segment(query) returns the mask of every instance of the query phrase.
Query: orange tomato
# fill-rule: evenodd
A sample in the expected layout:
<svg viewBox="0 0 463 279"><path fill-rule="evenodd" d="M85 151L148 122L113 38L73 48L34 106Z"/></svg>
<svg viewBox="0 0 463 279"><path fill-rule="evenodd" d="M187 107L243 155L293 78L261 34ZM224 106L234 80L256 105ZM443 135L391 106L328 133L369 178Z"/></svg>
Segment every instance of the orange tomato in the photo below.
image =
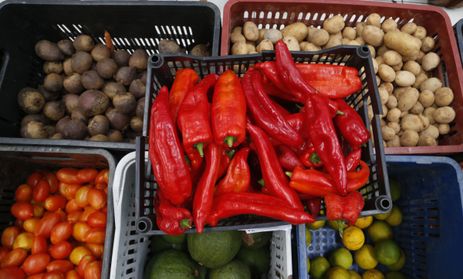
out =
<svg viewBox="0 0 463 279"><path fill-rule="evenodd" d="M9 248L11 248L13 245L14 241L16 238L20 233L20 228L19 228L15 226L9 226L11 227L7 227L3 232L1 238L1 242L2 246Z"/></svg>
<svg viewBox="0 0 463 279"><path fill-rule="evenodd" d="M73 231L72 235L76 241L85 242L87 238L87 236L91 229L92 228L85 223L83 222L78 222L73 225Z"/></svg>
<svg viewBox="0 0 463 279"><path fill-rule="evenodd" d="M86 243L85 245L92 253L96 258L101 258L103 254L104 250L104 245L100 244Z"/></svg>
<svg viewBox="0 0 463 279"><path fill-rule="evenodd" d="M65 274L63 272L57 271L51 271L53 272L48 272L44 275L43 279L65 279Z"/></svg>
<svg viewBox="0 0 463 279"><path fill-rule="evenodd" d="M50 196L45 200L44 207L49 211L55 211L59 209L64 209L67 201L66 198L60 195L52 195L54 196Z"/></svg>
<svg viewBox="0 0 463 279"><path fill-rule="evenodd" d="M44 237L40 236L35 236L33 242L32 249L31 247L31 252L32 254L47 253L48 249L48 246L47 241Z"/></svg>
<svg viewBox="0 0 463 279"><path fill-rule="evenodd" d="M19 185L15 192L15 198L16 202L30 202L30 201L32 198L32 188L31 186L26 184Z"/></svg>
<svg viewBox="0 0 463 279"><path fill-rule="evenodd" d="M94 212L88 216L87 221L87 223L91 226L95 228L105 228L106 226L106 221L107 217L106 214L100 211L96 211Z"/></svg>
<svg viewBox="0 0 463 279"><path fill-rule="evenodd" d="M78 172L78 170L77 169L69 168L62 168L56 173L57 179L61 182L63 182L69 184L79 184L79 180L77 176Z"/></svg>
<svg viewBox="0 0 463 279"><path fill-rule="evenodd" d="M0 247L0 263L10 251L7 247Z"/></svg>
<svg viewBox="0 0 463 279"><path fill-rule="evenodd" d="M49 184L50 186L50 192L52 193L56 193L58 190L59 186L59 182L55 174L49 172L45 174L45 178Z"/></svg>
<svg viewBox="0 0 463 279"><path fill-rule="evenodd" d="M83 257L88 256L92 256L93 258L91 251L87 248L83 246L78 246L73 249L69 257L70 261L75 265L79 265L79 264L83 258Z"/></svg>
<svg viewBox="0 0 463 279"><path fill-rule="evenodd" d="M38 235L43 236L48 238L50 235L52 229L55 225L61 221L62 217L61 213L55 212L48 212L48 213L44 215L37 226L37 230L35 234Z"/></svg>
<svg viewBox="0 0 463 279"><path fill-rule="evenodd" d="M47 270L47 272L58 271L64 273L65 273L74 269L74 265L68 260L54 260L49 263L46 268Z"/></svg>
<svg viewBox="0 0 463 279"><path fill-rule="evenodd" d="M38 218L32 218L25 220L23 223L23 229L27 232L35 233L34 232L36 231L38 223L39 223L40 219Z"/></svg>
<svg viewBox="0 0 463 279"><path fill-rule="evenodd" d="M18 202L13 204L10 210L13 216L20 220L20 221L24 221L28 219L33 217L33 208L31 204L24 202Z"/></svg>
<svg viewBox="0 0 463 279"><path fill-rule="evenodd" d="M52 245L49 249L49 254L55 259L64 259L68 257L72 251L72 246L69 242L65 241Z"/></svg>
<svg viewBox="0 0 463 279"><path fill-rule="evenodd" d="M85 207L85 208L80 218L80 221L85 222L87 222L90 215L97 211L97 210L91 207Z"/></svg>
<svg viewBox="0 0 463 279"><path fill-rule="evenodd" d="M83 213L83 211L81 210L77 211L74 211L68 214L67 217L67 221L73 224L79 221L81 216Z"/></svg>
<svg viewBox="0 0 463 279"><path fill-rule="evenodd" d="M89 263L90 263L96 260L94 256L90 255L87 255L83 257L79 263L79 264L77 267L77 271L80 276L84 277L84 274L87 267Z"/></svg>
<svg viewBox="0 0 463 279"><path fill-rule="evenodd" d="M71 237L73 231L73 227L71 223L67 222L61 222L57 224L56 224L51 231L50 238L51 243L54 244L64 241Z"/></svg>
<svg viewBox="0 0 463 279"><path fill-rule="evenodd" d="M68 200L74 199L77 191L81 186L78 184L70 184L62 182L60 182L59 187L59 193L65 197Z"/></svg>
<svg viewBox="0 0 463 279"><path fill-rule="evenodd" d="M105 239L105 231L104 229L96 228L92 228L87 234L85 240L86 243L101 244L103 244Z"/></svg>
<svg viewBox="0 0 463 279"><path fill-rule="evenodd" d="M44 202L46 199L50 194L50 187L47 181L48 180L41 179L38 183L33 189L33 201L38 202Z"/></svg>
<svg viewBox="0 0 463 279"><path fill-rule="evenodd" d="M78 206L83 208L87 206L88 202L88 193L90 189L90 187L86 186L81 186L77 191L75 197L76 202Z"/></svg>
<svg viewBox="0 0 463 279"><path fill-rule="evenodd" d="M26 258L28 254L27 251L21 248L17 248L10 251L0 263L0 268L2 268L10 266L18 266L22 264Z"/></svg>
<svg viewBox="0 0 463 279"><path fill-rule="evenodd" d="M102 264L101 261L94 261L90 263L89 263L86 268L84 274L84 278L87 279L100 279L101 273L101 269Z"/></svg>
<svg viewBox="0 0 463 279"><path fill-rule="evenodd" d="M31 187L35 187L38 183L43 177L43 174L39 172L33 172L27 179L27 184L31 186Z"/></svg>
<svg viewBox="0 0 463 279"><path fill-rule="evenodd" d="M30 255L30 256L26 258L26 259L21 267L26 273L26 274L31 275L39 273L45 271L47 266L50 261L50 257L48 254L44 253L40 253L38 254Z"/></svg>
<svg viewBox="0 0 463 279"><path fill-rule="evenodd" d="M77 199L73 199L69 200L66 204L65 210L67 214L68 213L69 213L80 210L80 208L77 203L76 200ZM77 193L76 194L77 196Z"/></svg>
<svg viewBox="0 0 463 279"><path fill-rule="evenodd" d="M28 276L27 275L27 279L44 279L45 277L45 273L39 273L37 274L32 275Z"/></svg>
<svg viewBox="0 0 463 279"><path fill-rule="evenodd" d="M6 267L0 269L0 278L5 279L25 279L26 277L26 276L23 270L18 267Z"/></svg>
<svg viewBox="0 0 463 279"><path fill-rule="evenodd" d="M88 195L87 199L90 206L96 209L100 209L104 207L106 204L106 195L104 191L98 189L92 188L91 188L88 193Z"/></svg>
<svg viewBox="0 0 463 279"><path fill-rule="evenodd" d="M69 279L81 279L81 278L77 271L75 270L70 270L72 271L69 271L66 273L66 277L64 278Z"/></svg>
<svg viewBox="0 0 463 279"><path fill-rule="evenodd" d="M96 169L88 168L83 168L85 169L80 169L77 174L77 178L81 184L85 183L89 183L94 181L98 174L98 172Z"/></svg>
<svg viewBox="0 0 463 279"><path fill-rule="evenodd" d="M39 204L34 204L33 207L33 216L39 218L43 216L44 212L45 211L43 206Z"/></svg>
<svg viewBox="0 0 463 279"><path fill-rule="evenodd" d="M14 241L13 246L12 248L14 249L21 248L26 250L29 251L32 247L34 239L34 234L33 234L29 232L23 232L19 234Z"/></svg>
<svg viewBox="0 0 463 279"><path fill-rule="evenodd" d="M104 169L99 172L95 179L95 184L106 184L107 186L109 179L109 171L108 169Z"/></svg>

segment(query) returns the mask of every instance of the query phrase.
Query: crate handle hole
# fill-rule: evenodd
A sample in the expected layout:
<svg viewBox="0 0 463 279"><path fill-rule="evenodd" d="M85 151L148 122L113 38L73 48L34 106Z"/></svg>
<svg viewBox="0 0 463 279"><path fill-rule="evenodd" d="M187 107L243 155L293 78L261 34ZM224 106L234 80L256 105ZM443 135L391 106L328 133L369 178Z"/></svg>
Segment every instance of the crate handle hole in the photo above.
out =
<svg viewBox="0 0 463 279"><path fill-rule="evenodd" d="M360 57L364 58L368 58L369 54L370 56L370 51L368 47L368 46L365 45L357 48L357 53Z"/></svg>
<svg viewBox="0 0 463 279"><path fill-rule="evenodd" d="M391 209L392 205L392 203L389 197L383 196L379 196L378 198L377 196L376 202L377 208L382 211L388 211Z"/></svg>
<svg viewBox="0 0 463 279"><path fill-rule="evenodd" d="M138 232L143 233L147 232L151 230L151 220L145 217L141 217L137 222L137 228Z"/></svg>
<svg viewBox="0 0 463 279"><path fill-rule="evenodd" d="M162 56L154 54L154 55L151 56L150 61L150 62L154 68L158 68L164 64L164 60Z"/></svg>

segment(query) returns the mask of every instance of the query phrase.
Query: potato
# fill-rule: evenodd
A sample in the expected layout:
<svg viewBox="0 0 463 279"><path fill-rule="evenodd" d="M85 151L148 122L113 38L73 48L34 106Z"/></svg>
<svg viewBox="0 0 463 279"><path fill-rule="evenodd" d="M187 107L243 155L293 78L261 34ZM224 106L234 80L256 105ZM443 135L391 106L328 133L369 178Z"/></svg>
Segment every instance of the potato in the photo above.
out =
<svg viewBox="0 0 463 279"><path fill-rule="evenodd" d="M111 52L109 48L102 44L97 44L91 51L91 55L93 59L94 60L98 62L99 61L103 59L110 58L111 56Z"/></svg>
<svg viewBox="0 0 463 279"><path fill-rule="evenodd" d="M67 39L65 39L57 42L57 45L58 47L64 55L68 56L72 56L75 52L75 49L71 40Z"/></svg>
<svg viewBox="0 0 463 279"><path fill-rule="evenodd" d="M413 36L415 36L417 38L421 40L421 39L425 38L427 34L427 30L422 26L417 26L417 27L414 33L413 32Z"/></svg>
<svg viewBox="0 0 463 279"><path fill-rule="evenodd" d="M435 112L436 108L432 107L426 107L423 113L424 117L425 116L429 119L430 123L430 124L434 124L435 122L434 118L433 117L433 113Z"/></svg>
<svg viewBox="0 0 463 279"><path fill-rule="evenodd" d="M358 37L355 39L356 43L357 41L359 45L364 45L365 43L364 39L362 37Z"/></svg>
<svg viewBox="0 0 463 279"><path fill-rule="evenodd" d="M194 56L209 56L211 55L210 50L210 48L208 44L197 44L191 49L190 54Z"/></svg>
<svg viewBox="0 0 463 279"><path fill-rule="evenodd" d="M243 34L247 41L257 41L259 37L259 32L257 26L254 22L250 21L248 21L244 23L243 28Z"/></svg>
<svg viewBox="0 0 463 279"><path fill-rule="evenodd" d="M388 96L388 100L387 101L386 106L390 109L396 108L398 104L397 98L393 95L389 95L391 96Z"/></svg>
<svg viewBox="0 0 463 279"><path fill-rule="evenodd" d="M396 87L398 88L394 89L393 94L396 98L400 98L401 94L410 88L411 87Z"/></svg>
<svg viewBox="0 0 463 279"><path fill-rule="evenodd" d="M425 90L421 92L419 97L419 101L422 105L425 108L429 107L434 104L435 98L433 91Z"/></svg>
<svg viewBox="0 0 463 279"><path fill-rule="evenodd" d="M407 88L398 98L398 108L403 112L407 111L413 107L416 103L417 102L419 97L419 93L417 89L413 88Z"/></svg>
<svg viewBox="0 0 463 279"><path fill-rule="evenodd" d="M364 22L360 22L356 23L356 28L355 26L357 37L361 37L363 30L363 29L366 25L366 23Z"/></svg>
<svg viewBox="0 0 463 279"><path fill-rule="evenodd" d="M48 137L48 133L43 123L36 121L31 121L26 124L26 125L21 127L21 136L27 138L39 139L43 139Z"/></svg>
<svg viewBox="0 0 463 279"><path fill-rule="evenodd" d="M381 17L380 15L376 13L372 13L367 17L366 22L367 25L373 25L377 27L381 27Z"/></svg>
<svg viewBox="0 0 463 279"><path fill-rule="evenodd" d="M384 126L381 128L383 139L386 141L392 140L394 137L396 133L395 133L394 129L391 128L387 126Z"/></svg>
<svg viewBox="0 0 463 279"><path fill-rule="evenodd" d="M388 94L392 94L394 90L394 87L392 83L390 82L385 82L381 85L387 90Z"/></svg>
<svg viewBox="0 0 463 279"><path fill-rule="evenodd" d="M411 147L417 145L419 140L419 136L417 132L412 130L405 130L401 136L400 137L400 144L403 146Z"/></svg>
<svg viewBox="0 0 463 279"><path fill-rule="evenodd" d="M416 76L421 72L421 67L417 62L413 61L407 61L403 66L403 70L404 70L408 71L412 73Z"/></svg>
<svg viewBox="0 0 463 279"><path fill-rule="evenodd" d="M257 53L256 50L256 48L254 42L247 41L246 44L246 46L248 54Z"/></svg>
<svg viewBox="0 0 463 279"><path fill-rule="evenodd" d="M389 96L388 92L387 92L386 88L385 88L382 86L381 85L378 89L379 94L381 103L384 104L386 104L388 100Z"/></svg>
<svg viewBox="0 0 463 279"><path fill-rule="evenodd" d="M434 92L438 89L442 87L442 83L438 78L432 77L422 82L420 86L420 91L427 90Z"/></svg>
<svg viewBox="0 0 463 279"><path fill-rule="evenodd" d="M234 43L231 50L231 54L233 55L237 55L248 54L248 50L247 46L245 42L238 42Z"/></svg>
<svg viewBox="0 0 463 279"><path fill-rule="evenodd" d="M397 52L393 50L386 50L382 55L384 63L385 63L390 66L392 66L400 64L402 61L402 56Z"/></svg>
<svg viewBox="0 0 463 279"><path fill-rule="evenodd" d="M130 54L124 49L120 49L113 52L113 58L117 65L121 67L126 66L128 66L128 63L130 59ZM164 46L162 47L168 48L170 44L169 41L165 40L161 40L160 43L160 48L162 44Z"/></svg>
<svg viewBox="0 0 463 279"><path fill-rule="evenodd" d="M347 39L352 40L354 40L356 37L356 30L354 28L350 27L345 27L342 32L342 36Z"/></svg>
<svg viewBox="0 0 463 279"><path fill-rule="evenodd" d="M55 73L49 73L44 79L43 86L46 90L54 92L58 92L58 91L62 90L63 86L63 76L60 75Z"/></svg>
<svg viewBox="0 0 463 279"><path fill-rule="evenodd" d="M413 87L418 88L419 88L424 81L428 79L428 77L426 73L424 72L419 73L416 77L415 84L414 82Z"/></svg>
<svg viewBox="0 0 463 279"><path fill-rule="evenodd" d="M434 39L428 36L422 39L422 43L421 50L426 53L430 51L435 48L435 43Z"/></svg>
<svg viewBox="0 0 463 279"><path fill-rule="evenodd" d="M376 51L374 47L370 45L367 45L367 46L369 49L370 53L373 59L374 58L376 57Z"/></svg>
<svg viewBox="0 0 463 279"><path fill-rule="evenodd" d="M374 58L372 61L375 74L379 74L378 73L379 66L376 60Z"/></svg>
<svg viewBox="0 0 463 279"><path fill-rule="evenodd" d="M344 45L350 45L348 44L352 41L346 38L342 38L341 40L341 44Z"/></svg>
<svg viewBox="0 0 463 279"><path fill-rule="evenodd" d="M317 51L321 49L321 48L311 43L307 42L302 42L299 44L300 46L301 51Z"/></svg>
<svg viewBox="0 0 463 279"><path fill-rule="evenodd" d="M257 44L261 42L261 41L265 39L265 34L268 29L259 29L259 36L257 41L256 42Z"/></svg>
<svg viewBox="0 0 463 279"><path fill-rule="evenodd" d="M348 42L347 45L361 46L361 45L358 41L354 40L352 40Z"/></svg>
<svg viewBox="0 0 463 279"><path fill-rule="evenodd" d="M450 126L447 124L439 124L438 126L438 130L440 135L445 135L449 133L450 131Z"/></svg>
<svg viewBox="0 0 463 279"><path fill-rule="evenodd" d="M261 52L265 50L274 50L273 44L270 40L266 39L263 39L256 48L256 51L260 53Z"/></svg>
<svg viewBox="0 0 463 279"><path fill-rule="evenodd" d="M401 128L405 130L412 130L418 132L422 131L424 128L424 127L423 123L418 115L412 114L408 114L403 117L402 118L400 124L401 124Z"/></svg>
<svg viewBox="0 0 463 279"><path fill-rule="evenodd" d="M328 41L330 37L328 32L326 30L322 29L318 29L314 28L309 31L308 37L308 41L313 44L320 47L326 44L327 44Z"/></svg>
<svg viewBox="0 0 463 279"><path fill-rule="evenodd" d="M435 104L438 106L447 106L451 104L454 98L454 95L452 90L448 87L442 87L438 89L437 89L435 93Z"/></svg>
<svg viewBox="0 0 463 279"><path fill-rule="evenodd" d="M99 89L103 87L105 83L103 79L99 76L97 72L93 70L91 70L83 73L81 77L81 83L84 88L88 90L93 89Z"/></svg>
<svg viewBox="0 0 463 279"><path fill-rule="evenodd" d="M72 60L73 59L70 58L66 59L63 63L63 70L66 75L68 75L68 76L73 74L74 72L72 68Z"/></svg>
<svg viewBox="0 0 463 279"><path fill-rule="evenodd" d="M49 119L55 121L57 121L64 117L65 113L65 107L63 102L59 101L52 101L46 103L43 108L43 114Z"/></svg>
<svg viewBox="0 0 463 279"><path fill-rule="evenodd" d="M448 106L444 106L444 107L437 108L433 113L433 115L432 115L435 121L440 124L448 124L454 120L456 114L453 108Z"/></svg>
<svg viewBox="0 0 463 279"><path fill-rule="evenodd" d="M421 63L421 61L425 54L424 52L420 50L420 51L414 60L416 60L416 62Z"/></svg>
<svg viewBox="0 0 463 279"><path fill-rule="evenodd" d="M129 92L133 94L137 99L145 96L146 87L144 83L143 83L141 79L136 79L130 84L129 91ZM105 93L103 88L103 91L106 95L106 91ZM106 86L105 87L106 89Z"/></svg>
<svg viewBox="0 0 463 279"><path fill-rule="evenodd" d="M178 54L185 53L185 51L175 40L161 39L159 42L158 47L160 55L161 54ZM115 58L116 63L118 63L119 64L116 59Z"/></svg>
<svg viewBox="0 0 463 279"><path fill-rule="evenodd" d="M397 108L392 108L394 109L389 110L387 114L387 120L391 122L398 122L399 120L401 115L401 111Z"/></svg>
<svg viewBox="0 0 463 279"><path fill-rule="evenodd" d="M418 115L423 125L423 130L428 128L430 125L430 121L428 117L421 114L419 115Z"/></svg>
<svg viewBox="0 0 463 279"><path fill-rule="evenodd" d="M400 86L405 87L413 85L415 82L416 78L414 74L410 72L406 71L398 71L397 73L396 71L395 83Z"/></svg>
<svg viewBox="0 0 463 279"><path fill-rule="evenodd" d="M269 30L265 30L264 39L270 40L274 45L277 41L282 39L283 37L283 36L280 30L274 29L267 29Z"/></svg>
<svg viewBox="0 0 463 279"><path fill-rule="evenodd" d="M417 26L416 24L412 22L407 22L409 23L404 24L401 29L401 31L409 34L415 34L413 33L417 30Z"/></svg>
<svg viewBox="0 0 463 279"><path fill-rule="evenodd" d="M83 34L76 37L73 43L74 48L78 51L83 51L87 52L91 51L94 47L94 43L93 39L90 36Z"/></svg>
<svg viewBox="0 0 463 279"><path fill-rule="evenodd" d="M331 34L335 34L341 31L345 26L344 18L340 15L337 15L325 20L323 23L323 28Z"/></svg>
<svg viewBox="0 0 463 279"><path fill-rule="evenodd" d="M380 85L382 81L379 76L376 76L376 85L379 86Z"/></svg>
<svg viewBox="0 0 463 279"><path fill-rule="evenodd" d="M284 37L283 41L287 46L290 51L300 51L300 47L297 39L291 36L286 36L288 37Z"/></svg>
<svg viewBox="0 0 463 279"><path fill-rule="evenodd" d="M411 35L397 30L392 31L388 32L384 35L384 43L388 48L396 51L400 54L404 56L411 56L416 55L419 53L421 46L421 41Z"/></svg>
<svg viewBox="0 0 463 279"><path fill-rule="evenodd" d="M18 103L21 109L25 112L29 114L33 114L41 112L42 109L45 103L45 99L41 92L40 93L37 89L31 88L26 87L19 92L17 96Z"/></svg>
<svg viewBox="0 0 463 279"><path fill-rule="evenodd" d="M378 70L378 74L383 81L390 82L394 81L396 77L396 74L394 70L389 66L385 64L380 64Z"/></svg>
<svg viewBox="0 0 463 279"><path fill-rule="evenodd" d="M430 126L426 128L426 129L422 131L420 135L423 136L428 136L437 139L439 136L439 129L434 125L430 125Z"/></svg>
<svg viewBox="0 0 463 279"><path fill-rule="evenodd" d="M342 44L340 39L336 37L331 37L330 35L330 39L329 39L327 44L323 47L325 48L329 48L337 46Z"/></svg>
<svg viewBox="0 0 463 279"><path fill-rule="evenodd" d="M397 28L397 24L394 19L390 18L388 18L382 23L381 27L384 32L387 32L398 29Z"/></svg>
<svg viewBox="0 0 463 279"><path fill-rule="evenodd" d="M148 55L145 50L141 49L138 49L134 51L129 60L129 66L134 68L140 71L146 70L147 68Z"/></svg>
<svg viewBox="0 0 463 279"><path fill-rule="evenodd" d="M108 133L110 124L108 119L103 115L97 115L90 119L90 120L87 127L90 135L93 136L100 134L106 134Z"/></svg>
<svg viewBox="0 0 463 279"><path fill-rule="evenodd" d="M428 136L426 136L420 135L418 142L418 146L437 146L437 142L435 138Z"/></svg>
<svg viewBox="0 0 463 279"><path fill-rule="evenodd" d="M384 60L382 56L378 56L373 59L374 60L375 60L378 65L379 68L379 65L384 64Z"/></svg>
<svg viewBox="0 0 463 279"><path fill-rule="evenodd" d="M284 37L288 37L288 36L296 38L298 42L302 42L307 36L308 35L308 31L307 27L304 23L300 22L296 22L286 26L281 32L283 36Z"/></svg>
<svg viewBox="0 0 463 279"><path fill-rule="evenodd" d="M367 43L373 46L378 47L382 45L384 36L384 31L379 28L379 27L371 25L368 25L363 28L362 35L362 37L366 43Z"/></svg>
<svg viewBox="0 0 463 279"><path fill-rule="evenodd" d="M60 62L45 62L43 65L43 70L45 74L55 73L58 74L62 73L63 69L63 64Z"/></svg>
<svg viewBox="0 0 463 279"><path fill-rule="evenodd" d="M410 110L411 113L416 114L421 114L424 110L424 108L422 104L418 101Z"/></svg>
<svg viewBox="0 0 463 279"><path fill-rule="evenodd" d="M387 142L387 147L399 147L401 146L400 141L400 137L397 135L395 135L393 139Z"/></svg>
<svg viewBox="0 0 463 279"><path fill-rule="evenodd" d="M241 32L241 26L240 28L239 26L239 31L235 31L231 33L230 37L230 41L234 44L240 42L244 42L247 40ZM234 30L238 30L238 29L235 28Z"/></svg>
<svg viewBox="0 0 463 279"><path fill-rule="evenodd" d="M63 54L56 44L46 40L41 40L36 43L35 48L35 52L38 57L45 61L57 62L63 60L64 56Z"/></svg>
<svg viewBox="0 0 463 279"><path fill-rule="evenodd" d="M390 122L386 124L388 125L387 126L392 129L393 129L395 134L399 133L401 131L401 127L399 123L397 122Z"/></svg>
<svg viewBox="0 0 463 279"><path fill-rule="evenodd" d="M104 113L108 107L110 102L109 97L102 92L97 90L88 90L79 95L78 108L87 116L93 116Z"/></svg>
<svg viewBox="0 0 463 279"><path fill-rule="evenodd" d="M440 61L440 57L434 52L429 52L422 58L421 63L422 68L426 71L430 71L434 69L439 65Z"/></svg>
<svg viewBox="0 0 463 279"><path fill-rule="evenodd" d="M72 57L71 63L72 71L81 74L88 70L92 67L93 60L91 56L91 55L86 52L81 51L77 51Z"/></svg>
<svg viewBox="0 0 463 279"><path fill-rule="evenodd" d="M403 62L400 62L399 64L392 66L393 70L396 71L396 72L401 70L403 65Z"/></svg>

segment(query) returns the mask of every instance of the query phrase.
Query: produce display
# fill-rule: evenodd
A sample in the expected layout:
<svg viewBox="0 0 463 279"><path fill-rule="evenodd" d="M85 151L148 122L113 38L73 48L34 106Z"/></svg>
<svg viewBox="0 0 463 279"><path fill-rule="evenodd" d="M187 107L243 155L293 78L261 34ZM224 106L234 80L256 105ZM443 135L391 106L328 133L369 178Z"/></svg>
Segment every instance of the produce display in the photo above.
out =
<svg viewBox="0 0 463 279"><path fill-rule="evenodd" d="M288 25L281 30L273 29L259 29L253 21L247 21L241 26L236 26L230 35L231 49L231 54L250 54L275 49L276 41L283 40L291 51L316 51L321 49L344 45L367 45L372 56L380 94L383 113L381 122L384 145L388 147L434 146L438 144L439 137L450 133L450 128L456 116L455 110L452 106L454 95L452 89L444 86L443 82L437 75L437 70L440 64L440 59L434 37L422 26L409 22L399 26L393 18L387 18L382 22L380 14L372 13L366 18L365 22L358 22L355 26L350 26L341 15L335 15L325 19L321 27L307 26L301 22L296 22ZM369 112L370 119L373 115L371 106Z"/></svg>
<svg viewBox="0 0 463 279"><path fill-rule="evenodd" d="M394 228L399 226L402 222L402 213L398 205L394 204L392 210L388 213L358 218L354 225L346 226L342 223L336 222L328 222L329 227L340 232L340 238L339 243L342 243L342 247L334 249L327 254L307 259L307 271L310 275L310 278L325 278L329 279L334 278L338 279L359 278L369 279L378 278L396 279L407 278L400 271L404 266L406 262L406 254L394 240ZM325 226L325 221L318 221L306 227L306 241L308 248L312 243L312 236L315 231ZM395 181L391 181L391 188L392 198L395 203L400 197L400 185Z"/></svg>
<svg viewBox="0 0 463 279"><path fill-rule="evenodd" d="M11 213L16 219L10 226L4 229L1 236L0 259L0 278L46 278L82 278L89 279L100 278L106 231L106 204L108 180L108 170L62 168L55 172L39 170L32 173L23 184L19 185L14 195L15 202L10 209Z"/></svg>
<svg viewBox="0 0 463 279"><path fill-rule="evenodd" d="M276 42L276 60L255 64L240 79L231 69L219 75L209 74L201 80L193 69L178 70L170 91L165 85L159 91L151 108L149 135L149 154L158 187L155 199L155 211L158 228L169 234L180 234L194 225L197 231L201 233L205 225L216 226L222 219L247 214L262 216L297 224L313 222L317 216L323 199L328 220L346 220L352 225L364 207L363 196L357 191L369 181L370 172L367 163L363 162L361 147L368 142L370 135L360 115L342 99L361 89L362 85L357 69L345 66L318 64L295 64L284 41ZM305 212L303 202L307 202L310 214Z"/></svg>
<svg viewBox="0 0 463 279"><path fill-rule="evenodd" d="M246 279L257 278L255 279L267 278L267 274L270 266L270 253L269 242L272 236L271 232L248 234L244 232L232 231L218 232L172 236L165 235L153 237L151 241L151 251L153 255L150 260L146 263L144 271L144 278L149 279L172 279L177 278L192 279L197 278L224 279L233 278Z"/></svg>

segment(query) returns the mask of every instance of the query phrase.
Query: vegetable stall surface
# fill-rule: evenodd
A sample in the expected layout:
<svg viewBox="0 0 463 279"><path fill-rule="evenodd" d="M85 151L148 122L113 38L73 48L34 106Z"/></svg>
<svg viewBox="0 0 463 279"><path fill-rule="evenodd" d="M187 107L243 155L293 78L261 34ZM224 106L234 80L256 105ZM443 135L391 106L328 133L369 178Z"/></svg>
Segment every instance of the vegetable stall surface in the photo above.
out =
<svg viewBox="0 0 463 279"><path fill-rule="evenodd" d="M194 225L198 232L202 232L205 225L215 226L220 220L239 215L251 214L280 220L295 224L312 223L320 211L321 201L324 197L328 216L333 219L344 219L353 224L364 207L363 197L356 191L368 182L370 173L368 165L361 160L361 146L370 140L370 134L358 113L342 100L360 89L361 83L357 69L348 66L296 64L284 42L279 40L276 44L276 61L257 63L240 78L231 70L224 72L218 77L214 74L207 75L197 83L195 76L182 70L174 81L170 93L166 86L161 88L152 106L149 136L149 153L158 188L155 209L165 203L175 215L169 215L162 211L156 211L158 227L167 234L179 234ZM319 180L313 180L312 175L298 174L305 171L318 173ZM327 85L332 76L336 81L336 91ZM304 211L305 202L309 205L310 214ZM304 189L321 188L309 193ZM341 208L341 204L348 204L350 208ZM235 99L230 97L231 92L237 94ZM280 204L277 211L273 204ZM212 126L212 137L208 134Z"/></svg>
<svg viewBox="0 0 463 279"><path fill-rule="evenodd" d="M40 171L33 172L16 190L14 197L15 202L11 207L11 214L17 219L12 225L3 230L1 238L0 257L0 274L15 274L13 278L23 278L27 275L48 278L92 278L100 278L106 229L106 194L108 182L108 170L62 168L56 172Z"/></svg>

